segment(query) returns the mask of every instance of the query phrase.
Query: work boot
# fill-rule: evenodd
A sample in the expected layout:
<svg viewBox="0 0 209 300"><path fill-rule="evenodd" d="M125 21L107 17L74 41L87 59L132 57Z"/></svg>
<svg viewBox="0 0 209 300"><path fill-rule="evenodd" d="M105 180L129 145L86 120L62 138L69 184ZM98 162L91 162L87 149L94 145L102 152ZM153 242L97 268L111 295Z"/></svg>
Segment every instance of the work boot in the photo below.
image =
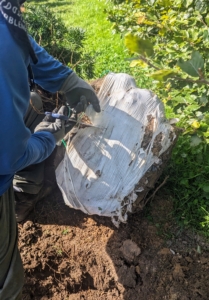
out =
<svg viewBox="0 0 209 300"><path fill-rule="evenodd" d="M38 194L32 194L21 192L14 192L15 196L15 210L16 220L17 222L21 222L26 219L26 218L29 214L34 208L37 202L41 200L47 196L52 192L53 188L52 186L44 186L40 191Z"/></svg>

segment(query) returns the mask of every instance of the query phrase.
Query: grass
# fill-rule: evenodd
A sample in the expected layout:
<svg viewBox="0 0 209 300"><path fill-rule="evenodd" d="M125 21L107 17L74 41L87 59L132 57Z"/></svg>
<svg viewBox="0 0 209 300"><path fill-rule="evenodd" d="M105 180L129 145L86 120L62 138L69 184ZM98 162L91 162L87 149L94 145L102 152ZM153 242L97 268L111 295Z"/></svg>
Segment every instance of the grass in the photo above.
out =
<svg viewBox="0 0 209 300"><path fill-rule="evenodd" d="M94 56L95 60L95 78L98 78L109 72L123 72L132 75L135 79L139 87L146 87L149 81L143 74L143 70L137 70L133 68L130 68L130 61L127 60L130 56L124 45L123 38L118 34L112 34L112 25L106 18L105 9L111 8L112 4L110 1L100 0L85 0L63 1L59 0L59 1L50 0L48 1L39 1L38 3L47 5L49 7L61 17L65 23L67 27L79 27L85 30L86 35L86 39L84 43L84 50ZM36 1L30 1L31 4L37 5Z"/></svg>

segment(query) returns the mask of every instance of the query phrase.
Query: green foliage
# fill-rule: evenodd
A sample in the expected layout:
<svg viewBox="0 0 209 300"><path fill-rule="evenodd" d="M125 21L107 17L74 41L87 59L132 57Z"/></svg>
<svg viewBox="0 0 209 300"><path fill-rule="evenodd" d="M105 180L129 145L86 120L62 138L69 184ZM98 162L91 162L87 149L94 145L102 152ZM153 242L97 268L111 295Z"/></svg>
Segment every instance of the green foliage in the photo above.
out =
<svg viewBox="0 0 209 300"><path fill-rule="evenodd" d="M192 54L191 59L186 61L184 61L181 57L178 61L177 64L181 69L183 71L189 75L193 77L201 77L201 76L204 72L204 61L201 55L198 51L193 51Z"/></svg>
<svg viewBox="0 0 209 300"><path fill-rule="evenodd" d="M93 63L94 78L98 78L103 76L109 72L122 72L127 73L134 77L138 85L146 88L150 79L148 76L144 77L144 69L132 68L128 59L128 51L125 46L121 37L120 34L113 35L111 31L111 24L107 19L104 10L109 9L114 5L110 1L90 0L92 1L80 0L76 0L72 2L49 0L40 2L46 4L51 10L55 16L61 18L67 28L83 28L85 32L85 37L82 41L83 48L82 49L82 53L91 55L89 61L94 60ZM92 78L90 75L86 76L82 75L85 79ZM30 3L38 6L36 2L31 0ZM79 61L78 69L83 60Z"/></svg>
<svg viewBox="0 0 209 300"><path fill-rule="evenodd" d="M191 139L189 135L183 135L179 137L178 145L174 149L172 158L167 170L170 176L167 188L172 191L172 195L175 199L174 205L176 216L179 222L186 226L191 226L201 231L205 231L208 236L209 222L207 225L205 219L209 210L209 176L208 178L209 170L209 164L208 147L202 141L198 141L198 145L191 146Z"/></svg>
<svg viewBox="0 0 209 300"><path fill-rule="evenodd" d="M164 103L169 117L180 119L177 126L183 127L183 131L173 152L173 156L167 171L170 175L169 188L176 200L175 207L177 215L184 225L190 225L199 230L203 230L205 234L209 234L209 139L209 82L207 78L209 74L209 13L208 0L176 0L174 6L171 0L144 0L138 1L133 0L121 3L108 12L108 19L113 22L113 32L120 32L125 38L125 43L132 57L131 65L136 68L140 66L149 77L153 79L151 89L155 91ZM146 53L148 48L150 52Z"/></svg>
<svg viewBox="0 0 209 300"><path fill-rule="evenodd" d="M86 37L84 44L86 51L95 57L95 78L101 77L109 72L122 72L130 74L136 79L139 86L147 87L145 86L150 79L144 76L144 72L143 69L138 69L130 67L130 63L127 59L129 55L121 37L120 34L113 35L111 31L111 23L106 19L107 17L104 10L113 7L112 3L108 1L93 0L89 1L83 0L76 0L72 3L60 2L59 4L63 3L63 5L56 6L56 0L48 0L52 3L53 1L56 12L60 12L62 18L67 26L78 26L84 28L86 31Z"/></svg>
<svg viewBox="0 0 209 300"><path fill-rule="evenodd" d="M125 0L112 0L113 4L117 4L115 5L123 3Z"/></svg>
<svg viewBox="0 0 209 300"><path fill-rule="evenodd" d="M125 44L129 50L133 53L137 53L140 54L145 57L149 57L153 55L154 54L153 47L152 43L147 39L143 39L137 36L135 36L131 34L127 34L125 37Z"/></svg>
<svg viewBox="0 0 209 300"><path fill-rule="evenodd" d="M73 27L67 28L61 18L56 15L50 8L44 5L40 5L36 6L28 4L26 7L26 11L24 16L29 32L37 42L40 45L46 49L48 53L49 53L61 62L66 65L74 69L76 73L85 78L92 78L94 74L94 60L92 56L87 53L84 53L83 46L85 39L85 33L83 29L77 27Z"/></svg>

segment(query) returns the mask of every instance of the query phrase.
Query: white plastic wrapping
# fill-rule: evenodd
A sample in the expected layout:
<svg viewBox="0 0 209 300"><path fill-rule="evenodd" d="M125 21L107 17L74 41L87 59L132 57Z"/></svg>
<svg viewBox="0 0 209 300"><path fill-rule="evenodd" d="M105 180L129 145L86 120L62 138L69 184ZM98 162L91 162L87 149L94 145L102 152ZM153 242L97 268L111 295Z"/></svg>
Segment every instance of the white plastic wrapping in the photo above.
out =
<svg viewBox="0 0 209 300"><path fill-rule="evenodd" d="M121 73L117 74L112 73L107 75L98 94L102 111L98 115L90 106L86 113L94 125L100 128L87 127L79 130L73 139L68 141L66 151L64 158L57 168L56 173L57 182L63 196L65 203L70 207L81 210L87 214L94 214L111 217L116 226L121 222L125 222L127 218L127 212L132 210L132 205L136 199L135 187L143 176L154 163L156 165L161 163L159 156L163 153L171 146L172 142L170 135L173 128L165 118L163 103L151 91L137 88L134 79L128 75ZM153 151L156 140L159 140L161 145L159 151ZM147 128L152 119L151 134L147 135ZM140 187L137 187L137 191L140 192ZM146 141L144 138L146 132Z"/></svg>

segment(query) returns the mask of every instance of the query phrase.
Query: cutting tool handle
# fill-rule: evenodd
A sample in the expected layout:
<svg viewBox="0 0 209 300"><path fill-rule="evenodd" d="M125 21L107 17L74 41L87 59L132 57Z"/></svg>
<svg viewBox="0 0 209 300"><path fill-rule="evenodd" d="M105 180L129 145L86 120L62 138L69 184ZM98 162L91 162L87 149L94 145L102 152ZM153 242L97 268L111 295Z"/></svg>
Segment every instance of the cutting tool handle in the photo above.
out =
<svg viewBox="0 0 209 300"><path fill-rule="evenodd" d="M49 115L54 118L64 120L68 120L69 118L70 117L61 114L49 112L45 112L45 115L49 116Z"/></svg>

